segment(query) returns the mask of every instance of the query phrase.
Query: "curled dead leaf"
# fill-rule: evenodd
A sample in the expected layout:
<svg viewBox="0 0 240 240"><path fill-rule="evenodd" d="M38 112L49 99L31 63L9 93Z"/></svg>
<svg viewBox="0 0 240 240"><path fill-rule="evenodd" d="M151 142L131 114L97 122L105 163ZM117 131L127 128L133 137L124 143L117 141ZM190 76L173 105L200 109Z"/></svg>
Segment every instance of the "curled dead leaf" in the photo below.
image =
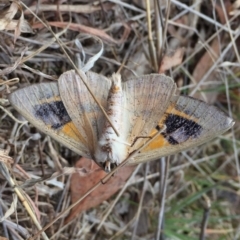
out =
<svg viewBox="0 0 240 240"><path fill-rule="evenodd" d="M136 166L124 166L112 177L106 183L101 185L90 194L82 201L76 206L72 209L69 215L65 221L66 224L77 216L83 211L98 205L109 198L119 190L124 184L134 170ZM75 202L91 188L108 174L102 170L93 160L82 158L76 163L76 167L81 168L81 172L84 169L85 174L74 173L71 178L71 200L73 204Z"/></svg>
<svg viewBox="0 0 240 240"><path fill-rule="evenodd" d="M185 51L185 48L179 48L172 52L164 55L164 56L162 60L161 65L159 69L159 73L163 73L173 67L178 65L182 63L183 56Z"/></svg>

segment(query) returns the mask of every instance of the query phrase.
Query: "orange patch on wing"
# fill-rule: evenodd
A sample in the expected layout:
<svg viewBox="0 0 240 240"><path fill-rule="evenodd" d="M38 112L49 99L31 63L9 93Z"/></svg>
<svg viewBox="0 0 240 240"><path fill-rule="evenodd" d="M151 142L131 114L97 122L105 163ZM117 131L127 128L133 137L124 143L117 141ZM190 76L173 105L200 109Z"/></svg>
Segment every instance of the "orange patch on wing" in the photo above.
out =
<svg viewBox="0 0 240 240"><path fill-rule="evenodd" d="M180 111L175 108L177 104L175 103L171 103L167 109L165 114L173 114L184 118L189 120L190 119L195 122L197 122L197 119L195 118L193 118L192 114L191 116L187 114L182 111ZM162 117L159 123L162 123L162 119L163 119Z"/></svg>
<svg viewBox="0 0 240 240"><path fill-rule="evenodd" d="M46 103L50 103L58 101L62 101L60 97L61 96L52 96L54 97L46 98L39 100L39 103L42 104Z"/></svg>
<svg viewBox="0 0 240 240"><path fill-rule="evenodd" d="M168 114L171 114L179 116L189 120L190 118L191 120L192 121L197 122L197 119L192 116L189 115L176 109L176 103L171 103L167 109L163 116L160 120L158 125L160 128L161 130L164 125L164 123ZM164 147L170 146L171 145L162 134L159 134L159 136L155 138L155 140L151 142L144 148L142 152L149 151L157 149ZM150 135L153 136L157 133L157 129L153 129Z"/></svg>
<svg viewBox="0 0 240 240"><path fill-rule="evenodd" d="M160 135L153 140L155 141L150 142L141 152L149 151L157 149L168 146L170 146L169 142L165 139L163 135L159 134ZM151 136L155 134L157 131L158 130L153 130Z"/></svg>
<svg viewBox="0 0 240 240"><path fill-rule="evenodd" d="M68 136L70 138L74 139L76 141L80 141L84 143L85 144L87 144L85 140L79 132L78 130L73 123L74 122L70 122L66 124L65 124L61 130L62 131L64 135Z"/></svg>

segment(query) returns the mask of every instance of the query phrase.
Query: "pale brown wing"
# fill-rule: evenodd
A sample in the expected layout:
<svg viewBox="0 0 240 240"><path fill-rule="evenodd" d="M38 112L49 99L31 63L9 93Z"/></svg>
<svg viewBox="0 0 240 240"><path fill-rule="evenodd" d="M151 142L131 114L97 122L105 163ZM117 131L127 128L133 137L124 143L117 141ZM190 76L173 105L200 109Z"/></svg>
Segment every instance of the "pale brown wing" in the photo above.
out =
<svg viewBox="0 0 240 240"><path fill-rule="evenodd" d="M70 118L66 109L60 97L57 81L53 83L45 83L37 84L17 90L9 95L9 100L13 107L27 119L31 123L41 131L49 135L61 143L75 152L83 156L87 157L91 157L90 150L89 152L88 146L83 136L77 129Z"/></svg>
<svg viewBox="0 0 240 240"><path fill-rule="evenodd" d="M129 143L136 143L130 148L130 152L138 148L145 137L149 137L152 129L154 129L157 125L160 119L166 110L169 104L170 100L175 92L176 88L174 81L170 78L164 75L156 74L142 76L134 79L132 79L127 81L123 83L123 89L125 96L125 113L124 115L125 119L124 125L128 127L126 131L126 138Z"/></svg>
<svg viewBox="0 0 240 240"><path fill-rule="evenodd" d="M105 119L101 110L90 94L83 82L75 71L71 70L66 72L60 76L59 81L59 89L62 100L66 108L71 119L78 130L84 138L93 158L94 154L94 150L102 130L102 126L105 120ZM102 106L105 110L107 106L107 99L110 87L111 87L111 80L110 80L103 76L92 72L87 72L86 75L87 84L90 86L91 90Z"/></svg>
<svg viewBox="0 0 240 240"><path fill-rule="evenodd" d="M151 143L147 146L137 155L135 159L131 160L131 164L137 164L139 163L157 159L163 156L171 155L202 144L218 136L226 131L234 125L234 121L223 112L215 107L193 98L184 96L174 96L164 115L160 119L158 125L160 129L164 125L166 126L166 130L162 133ZM156 133L157 129L152 129L152 134Z"/></svg>

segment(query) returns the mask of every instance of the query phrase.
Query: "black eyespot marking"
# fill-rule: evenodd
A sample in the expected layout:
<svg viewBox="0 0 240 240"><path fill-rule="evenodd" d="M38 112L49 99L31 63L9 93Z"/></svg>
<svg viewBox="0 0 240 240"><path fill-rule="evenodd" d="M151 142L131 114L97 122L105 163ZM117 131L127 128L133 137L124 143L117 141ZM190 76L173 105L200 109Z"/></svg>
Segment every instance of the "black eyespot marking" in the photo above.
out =
<svg viewBox="0 0 240 240"><path fill-rule="evenodd" d="M190 138L195 138L201 134L202 128L199 124L193 121L177 115L172 114L168 114L165 119L164 123L166 126L165 132L161 133L164 137L170 144L175 145L182 143L186 141Z"/></svg>
<svg viewBox="0 0 240 240"><path fill-rule="evenodd" d="M38 105L34 106L35 113L34 114L37 118L41 119L46 125L52 125L50 126L54 129L57 129L61 127L67 123L71 121L71 120L62 101L57 101L53 102L45 103Z"/></svg>

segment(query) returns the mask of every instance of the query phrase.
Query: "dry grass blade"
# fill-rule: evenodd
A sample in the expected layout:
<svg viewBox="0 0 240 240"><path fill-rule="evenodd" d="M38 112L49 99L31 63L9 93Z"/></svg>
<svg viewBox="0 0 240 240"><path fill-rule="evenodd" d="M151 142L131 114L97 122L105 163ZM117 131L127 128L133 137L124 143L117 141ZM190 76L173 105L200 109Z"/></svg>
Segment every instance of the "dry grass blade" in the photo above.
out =
<svg viewBox="0 0 240 240"><path fill-rule="evenodd" d="M151 20L151 14L150 1L146 0L147 19L148 27L148 36L149 52L151 61L156 72L157 72L158 68L158 66L157 55L156 50L153 39Z"/></svg>
<svg viewBox="0 0 240 240"><path fill-rule="evenodd" d="M8 183L14 190L20 201L27 211L38 230L41 230L42 228L39 222L39 220L33 210L34 209L29 200L30 199L16 183L10 175L10 174L7 167L3 162L5 161L9 161L9 156L7 156L5 151L1 150L0 153L1 162L0 163L0 170L5 179ZM44 240L48 240L49 239L46 234L45 232L41 232L41 234Z"/></svg>
<svg viewBox="0 0 240 240"><path fill-rule="evenodd" d="M29 9L34 12L36 10L44 12L48 11L52 11L69 12L84 13L86 14L93 13L93 12L101 10L101 8L100 6L82 5L58 5L42 4L38 4L40 5L31 6Z"/></svg>
<svg viewBox="0 0 240 240"><path fill-rule="evenodd" d="M207 199L206 201L206 205L204 209L204 211L202 223L200 237L199 239L202 240L204 240L206 236L206 230L209 216L211 205L210 199Z"/></svg>
<svg viewBox="0 0 240 240"><path fill-rule="evenodd" d="M140 215L143 210L142 207L143 209L143 203L144 197L146 193L148 186L147 177L146 179L147 174L149 171L149 164L146 164L145 172L144 176L144 180L143 189L142 188L140 199L138 208L136 214L136 221L134 222L133 233L131 239L134 240L136 238L137 228L139 227L139 223Z"/></svg>
<svg viewBox="0 0 240 240"><path fill-rule="evenodd" d="M169 168L169 159L168 157L167 162L165 158L161 158L163 159L160 159L160 175L161 181L160 190L160 194L159 198L160 202L160 208L158 220L158 226L156 235L156 239L160 239L163 238L164 221L165 203L166 193L167 187L167 183Z"/></svg>

